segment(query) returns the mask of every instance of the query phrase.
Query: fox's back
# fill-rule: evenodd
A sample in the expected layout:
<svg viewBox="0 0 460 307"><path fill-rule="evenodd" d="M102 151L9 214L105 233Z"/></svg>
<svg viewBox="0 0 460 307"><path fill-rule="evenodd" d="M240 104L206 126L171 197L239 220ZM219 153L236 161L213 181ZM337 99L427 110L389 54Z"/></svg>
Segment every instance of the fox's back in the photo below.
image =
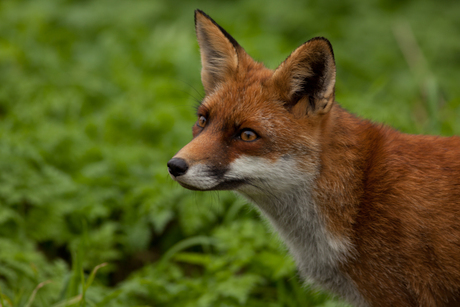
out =
<svg viewBox="0 0 460 307"><path fill-rule="evenodd" d="M439 306L442 301L454 301L458 295L460 287L460 138L413 135L404 134L383 126L375 126L373 133L367 133L369 147L365 152L368 160L364 164L362 193L353 223L353 245L355 249L355 257L350 258L344 268L362 291L374 297L373 301L379 302L380 306ZM413 298L419 296L419 301Z"/></svg>

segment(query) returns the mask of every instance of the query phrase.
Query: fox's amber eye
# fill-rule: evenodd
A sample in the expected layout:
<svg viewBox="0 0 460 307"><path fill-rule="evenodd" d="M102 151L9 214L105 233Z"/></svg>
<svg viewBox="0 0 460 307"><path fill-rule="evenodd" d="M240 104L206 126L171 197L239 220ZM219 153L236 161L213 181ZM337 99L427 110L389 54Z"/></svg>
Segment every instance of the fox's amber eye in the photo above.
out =
<svg viewBox="0 0 460 307"><path fill-rule="evenodd" d="M206 124L206 118L204 116L200 116L199 120L198 118L198 123L197 123L199 127L204 128Z"/></svg>
<svg viewBox="0 0 460 307"><path fill-rule="evenodd" d="M253 131L249 130L245 130L241 132L240 136L241 140L248 142L256 140L258 138L257 134Z"/></svg>

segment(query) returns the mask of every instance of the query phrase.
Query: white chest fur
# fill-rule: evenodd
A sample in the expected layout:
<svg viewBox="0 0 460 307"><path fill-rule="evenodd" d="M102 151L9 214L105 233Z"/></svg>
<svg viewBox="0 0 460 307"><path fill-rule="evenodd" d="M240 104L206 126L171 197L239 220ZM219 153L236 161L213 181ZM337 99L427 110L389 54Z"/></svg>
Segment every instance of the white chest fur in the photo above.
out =
<svg viewBox="0 0 460 307"><path fill-rule="evenodd" d="M237 191L254 203L279 233L295 260L301 275L308 282L312 282L345 298L356 306L367 306L351 280L339 270L340 263L346 261L351 255L351 247L347 239L335 239L326 229L325 222L311 196L313 178L304 173L299 173L299 168L294 165L294 161L283 160L273 163L261 158L242 158L234 162L228 176L251 178L248 184Z"/></svg>

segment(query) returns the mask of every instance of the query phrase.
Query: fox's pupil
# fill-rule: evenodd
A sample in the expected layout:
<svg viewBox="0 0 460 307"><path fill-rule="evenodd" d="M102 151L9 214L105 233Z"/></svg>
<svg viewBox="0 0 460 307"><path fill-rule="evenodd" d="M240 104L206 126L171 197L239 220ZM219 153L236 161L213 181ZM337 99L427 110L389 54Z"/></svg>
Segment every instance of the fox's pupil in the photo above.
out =
<svg viewBox="0 0 460 307"><path fill-rule="evenodd" d="M206 118L203 116L202 115L199 119L199 122L198 123L200 127L204 127L206 123Z"/></svg>
<svg viewBox="0 0 460 307"><path fill-rule="evenodd" d="M252 141L256 139L257 137L257 136L254 132L250 131L244 131L241 135L241 139L244 141Z"/></svg>

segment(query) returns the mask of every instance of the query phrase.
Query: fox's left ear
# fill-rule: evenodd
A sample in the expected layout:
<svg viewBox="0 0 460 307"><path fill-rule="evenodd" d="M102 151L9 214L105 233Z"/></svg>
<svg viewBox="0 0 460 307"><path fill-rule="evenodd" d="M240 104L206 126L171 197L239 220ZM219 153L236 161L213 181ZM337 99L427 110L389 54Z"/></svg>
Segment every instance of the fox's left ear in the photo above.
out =
<svg viewBox="0 0 460 307"><path fill-rule="evenodd" d="M317 37L310 40L299 47L276 69L271 79L272 84L280 95L280 99L285 102L287 108L297 113L310 114L312 113L321 114L327 113L330 109L334 102L334 91L336 71L334 57L331 45L327 39L321 37Z"/></svg>
<svg viewBox="0 0 460 307"><path fill-rule="evenodd" d="M221 83L229 76L237 72L238 65L238 52L243 53L243 50L233 37L232 37L211 18L200 10L195 10L195 25L197 38L200 48L202 64L201 78L206 94L211 93L219 83Z"/></svg>

